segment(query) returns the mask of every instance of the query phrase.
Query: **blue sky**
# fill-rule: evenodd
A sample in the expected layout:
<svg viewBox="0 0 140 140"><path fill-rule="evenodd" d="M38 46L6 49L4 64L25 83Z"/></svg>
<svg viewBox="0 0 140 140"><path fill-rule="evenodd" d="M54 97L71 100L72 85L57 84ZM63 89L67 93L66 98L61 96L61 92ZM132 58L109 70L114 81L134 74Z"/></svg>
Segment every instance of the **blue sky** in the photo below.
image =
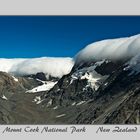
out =
<svg viewBox="0 0 140 140"><path fill-rule="evenodd" d="M122 16L115 16L117 17L108 16L102 17L104 16L66 16L26 16L0 16L0 58L27 58L47 56L54 57L73 57L76 53L87 45L93 42L104 39L122 37L134 35L140 33L140 16L131 17L129 16L124 17Z"/></svg>

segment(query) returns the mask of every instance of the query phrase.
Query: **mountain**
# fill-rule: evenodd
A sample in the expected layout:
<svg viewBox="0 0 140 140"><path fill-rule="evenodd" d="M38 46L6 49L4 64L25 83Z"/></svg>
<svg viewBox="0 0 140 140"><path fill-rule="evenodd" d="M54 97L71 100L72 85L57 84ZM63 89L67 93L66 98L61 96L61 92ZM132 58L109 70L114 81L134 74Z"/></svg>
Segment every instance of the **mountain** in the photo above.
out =
<svg viewBox="0 0 140 140"><path fill-rule="evenodd" d="M89 45L79 52L73 59L69 59L71 62L62 66L62 61L58 64L64 69L68 68L67 72L63 73L61 68L57 74L56 65L53 65L45 68L45 71L38 71L32 73L32 70L24 75L19 73L17 74L9 72L0 72L0 123L3 124L70 124L140 124L140 52L140 35L136 35L131 37L105 40L93 43ZM39 63L34 62L37 69L41 70ZM17 65L16 69L21 69L21 65ZM51 69L54 73L53 74L47 69ZM23 66L23 69L28 68ZM45 62L43 66L45 67Z"/></svg>

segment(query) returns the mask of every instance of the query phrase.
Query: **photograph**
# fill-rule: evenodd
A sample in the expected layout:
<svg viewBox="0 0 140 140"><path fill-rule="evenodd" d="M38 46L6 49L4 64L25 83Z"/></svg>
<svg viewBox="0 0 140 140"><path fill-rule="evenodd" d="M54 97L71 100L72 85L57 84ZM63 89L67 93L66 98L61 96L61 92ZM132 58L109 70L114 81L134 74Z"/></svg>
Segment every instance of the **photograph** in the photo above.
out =
<svg viewBox="0 0 140 140"><path fill-rule="evenodd" d="M127 16L123 15L118 16L88 15L84 16L72 15L71 16L67 15L44 15L23 15L1 15L0 18L0 125L105 125L128 125L140 125L140 16Z"/></svg>

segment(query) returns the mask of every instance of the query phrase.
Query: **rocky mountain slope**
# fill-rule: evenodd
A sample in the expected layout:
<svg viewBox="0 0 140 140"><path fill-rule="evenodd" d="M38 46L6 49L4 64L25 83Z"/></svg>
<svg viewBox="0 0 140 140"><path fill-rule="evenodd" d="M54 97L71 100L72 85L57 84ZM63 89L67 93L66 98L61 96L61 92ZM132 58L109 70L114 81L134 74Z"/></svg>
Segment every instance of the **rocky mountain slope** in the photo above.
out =
<svg viewBox="0 0 140 140"><path fill-rule="evenodd" d="M35 74L14 76L10 73L0 72L0 123L3 124L140 124L140 52L140 34L129 38L125 38L110 40L101 41L88 46L79 52L74 58L75 63L69 74L65 74L61 77L47 76L42 71Z"/></svg>

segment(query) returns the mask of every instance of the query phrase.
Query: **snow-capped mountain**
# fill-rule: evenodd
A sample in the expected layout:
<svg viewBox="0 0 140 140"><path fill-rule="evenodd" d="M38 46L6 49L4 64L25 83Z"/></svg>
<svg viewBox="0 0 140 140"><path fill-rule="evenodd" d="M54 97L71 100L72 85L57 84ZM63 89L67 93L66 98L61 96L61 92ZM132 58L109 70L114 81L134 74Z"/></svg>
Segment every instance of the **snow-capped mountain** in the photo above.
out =
<svg viewBox="0 0 140 140"><path fill-rule="evenodd" d="M74 59L68 58L63 59L61 58L56 60L45 58L29 60L19 60L15 63L10 65L7 71L1 65L0 69L9 73L1 72L0 75L0 123L5 123L19 124L28 123L63 124L140 124L140 51L140 35L136 35L131 37L105 40L96 42L89 45L75 55ZM2 63L1 59L0 63Z"/></svg>

